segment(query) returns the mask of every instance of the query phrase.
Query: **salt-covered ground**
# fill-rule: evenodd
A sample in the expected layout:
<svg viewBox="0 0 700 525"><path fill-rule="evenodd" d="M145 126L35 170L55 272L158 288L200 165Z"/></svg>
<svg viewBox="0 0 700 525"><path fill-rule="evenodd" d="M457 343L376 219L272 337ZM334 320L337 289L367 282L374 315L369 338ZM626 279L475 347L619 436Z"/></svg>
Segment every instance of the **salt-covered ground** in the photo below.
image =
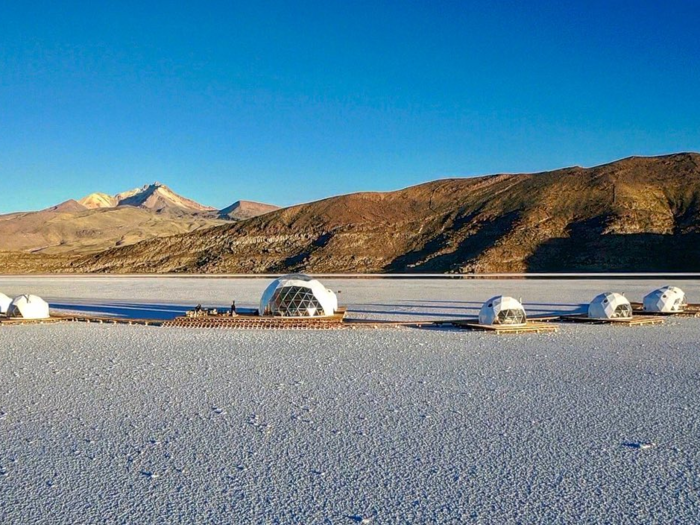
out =
<svg viewBox="0 0 700 525"><path fill-rule="evenodd" d="M328 331L214 331L128 326L70 324L0 327L0 523L352 523L364 520L380 523L697 523L700 509L700 319L672 319L663 326L629 328L565 324L557 334L509 336L431 329L398 329ZM328 282L356 317L408 319L474 315L481 301L501 291L523 298L531 312L574 311L603 289L626 291L632 300L663 281L565 281L345 280ZM253 306L266 282L255 280L77 278L0 278L0 290L10 295L30 291L46 297L54 305L125 316L146 311L174 315L191 304ZM700 302L700 282L682 281L691 301Z"/></svg>

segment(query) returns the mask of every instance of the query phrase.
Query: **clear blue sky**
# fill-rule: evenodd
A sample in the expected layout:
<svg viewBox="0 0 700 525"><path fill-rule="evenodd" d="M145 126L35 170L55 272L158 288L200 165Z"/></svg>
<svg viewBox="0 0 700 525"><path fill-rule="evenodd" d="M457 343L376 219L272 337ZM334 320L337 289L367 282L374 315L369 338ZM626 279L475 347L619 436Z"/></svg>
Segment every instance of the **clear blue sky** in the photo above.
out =
<svg viewBox="0 0 700 525"><path fill-rule="evenodd" d="M41 208L95 191L114 193L157 180L205 204L222 207L240 198L286 205L354 191L394 189L437 178L506 172L541 171L574 164L591 166L634 154L650 155L700 149L700 1L595 0L575 2L535 1L320 1L294 2L98 2L1 2L0 7L0 212Z"/></svg>

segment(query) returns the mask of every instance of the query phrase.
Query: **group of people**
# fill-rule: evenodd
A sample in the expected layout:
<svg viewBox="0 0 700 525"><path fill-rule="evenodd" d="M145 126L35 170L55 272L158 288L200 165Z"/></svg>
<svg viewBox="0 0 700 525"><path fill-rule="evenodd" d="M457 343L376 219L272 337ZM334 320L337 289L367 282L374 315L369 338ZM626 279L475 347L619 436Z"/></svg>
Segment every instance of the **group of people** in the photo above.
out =
<svg viewBox="0 0 700 525"><path fill-rule="evenodd" d="M188 315L195 317L212 316L216 316L220 315L218 309L212 308L213 309L203 308L201 304L197 304L192 312L188 312ZM236 316L237 314L235 301L232 301L231 307L224 315L232 317Z"/></svg>

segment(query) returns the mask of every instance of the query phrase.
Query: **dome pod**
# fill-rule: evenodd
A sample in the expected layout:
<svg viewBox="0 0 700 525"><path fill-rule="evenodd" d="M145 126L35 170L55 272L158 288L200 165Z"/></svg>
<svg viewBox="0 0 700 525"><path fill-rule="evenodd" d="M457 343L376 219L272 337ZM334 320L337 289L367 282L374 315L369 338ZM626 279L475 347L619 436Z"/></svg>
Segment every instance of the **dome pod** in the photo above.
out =
<svg viewBox="0 0 700 525"><path fill-rule="evenodd" d="M289 274L274 280L264 292L261 298L259 310L260 315L267 316L296 317L321 317L334 315L339 306L335 293L325 287L318 281L305 274Z"/></svg>
<svg viewBox="0 0 700 525"><path fill-rule="evenodd" d="M495 296L484 303L479 313L479 324L486 325L522 325L526 324L527 320L525 309L519 301L511 297L503 296Z"/></svg>
<svg viewBox="0 0 700 525"><path fill-rule="evenodd" d="M672 286L667 286L654 290L645 296L643 300L643 309L645 312L658 313L675 313L684 311L685 307L687 303L685 293L680 288Z"/></svg>
<svg viewBox="0 0 700 525"><path fill-rule="evenodd" d="M48 303L38 296L32 295L21 295L14 298L10 304L6 313L7 317L15 317L27 319L46 319L50 317Z"/></svg>
<svg viewBox="0 0 700 525"><path fill-rule="evenodd" d="M608 292L599 295L594 298L589 305L588 310L588 317L594 319L628 319L632 318L632 308L630 303L624 295L617 293Z"/></svg>

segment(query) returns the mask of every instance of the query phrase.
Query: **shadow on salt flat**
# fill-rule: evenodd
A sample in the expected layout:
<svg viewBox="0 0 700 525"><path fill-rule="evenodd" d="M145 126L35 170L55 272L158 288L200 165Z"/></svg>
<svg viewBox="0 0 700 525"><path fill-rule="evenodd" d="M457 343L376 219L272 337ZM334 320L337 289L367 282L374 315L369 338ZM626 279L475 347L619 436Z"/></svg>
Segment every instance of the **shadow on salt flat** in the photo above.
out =
<svg viewBox="0 0 700 525"><path fill-rule="evenodd" d="M63 313L72 313L90 315L100 317L112 317L126 319L151 319L166 320L185 315L194 305L121 302L64 302L60 303L51 303L50 307ZM419 301L399 300L389 303L368 303L349 307L351 314L363 314L372 316L385 315L407 317L427 317L458 318L473 317L477 315L482 303L473 301ZM569 313L586 313L587 304L525 303L529 316L548 316ZM224 311L228 310L228 306L214 305L203 305L207 307L214 307ZM239 311L252 313L253 309L239 308Z"/></svg>
<svg viewBox="0 0 700 525"><path fill-rule="evenodd" d="M192 309L192 306L153 304L120 303L51 303L49 308L66 312L87 314L97 316L122 318L127 319L172 319L178 316L184 315L187 311Z"/></svg>
<svg viewBox="0 0 700 525"><path fill-rule="evenodd" d="M445 301L433 305L425 303L438 303L438 301L419 301L399 300L392 303L366 303L352 309L352 313L397 315L406 316L437 316L449 318L460 318L477 315L483 303L472 301L449 302ZM530 316L549 316L567 314L581 314L587 311L588 304L572 303L531 303L525 302L524 306ZM464 312L462 314L456 312Z"/></svg>

